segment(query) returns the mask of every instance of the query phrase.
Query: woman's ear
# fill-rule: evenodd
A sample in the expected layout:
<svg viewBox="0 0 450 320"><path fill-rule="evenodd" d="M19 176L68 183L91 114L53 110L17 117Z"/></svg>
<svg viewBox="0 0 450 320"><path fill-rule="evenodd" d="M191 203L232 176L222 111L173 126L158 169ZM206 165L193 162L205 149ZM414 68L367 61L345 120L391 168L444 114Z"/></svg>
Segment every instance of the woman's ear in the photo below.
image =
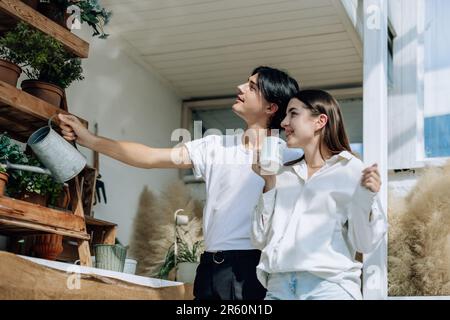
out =
<svg viewBox="0 0 450 320"><path fill-rule="evenodd" d="M324 114L320 114L317 118L316 127L317 130L321 130L327 124L328 120L328 116Z"/></svg>

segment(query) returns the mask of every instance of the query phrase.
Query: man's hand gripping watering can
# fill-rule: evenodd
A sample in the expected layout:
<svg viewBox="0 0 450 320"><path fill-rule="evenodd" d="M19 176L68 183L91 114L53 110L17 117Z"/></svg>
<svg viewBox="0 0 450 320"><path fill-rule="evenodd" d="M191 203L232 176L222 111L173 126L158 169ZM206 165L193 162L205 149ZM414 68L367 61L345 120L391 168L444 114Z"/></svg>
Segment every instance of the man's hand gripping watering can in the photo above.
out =
<svg viewBox="0 0 450 320"><path fill-rule="evenodd" d="M57 115L53 115L48 122L48 126L43 127L34 132L29 138L27 143L41 162L47 169L32 166L12 164L7 162L1 166L7 169L21 170L26 171L49 175L53 177L55 181L62 183L70 180L76 176L83 170L87 163L85 158L76 148L72 145L55 131L51 125L52 120Z"/></svg>

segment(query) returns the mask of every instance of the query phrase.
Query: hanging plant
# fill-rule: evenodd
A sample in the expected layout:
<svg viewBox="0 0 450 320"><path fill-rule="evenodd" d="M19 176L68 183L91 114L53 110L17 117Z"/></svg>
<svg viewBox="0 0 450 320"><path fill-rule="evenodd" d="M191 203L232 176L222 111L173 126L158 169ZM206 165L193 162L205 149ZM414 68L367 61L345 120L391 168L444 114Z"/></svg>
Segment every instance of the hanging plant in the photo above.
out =
<svg viewBox="0 0 450 320"><path fill-rule="evenodd" d="M48 2L39 4L40 11L49 18L65 26L67 21L67 8L73 5L77 6L80 9L79 14L80 23L87 23L93 30L92 36L97 36L102 39L106 39L109 35L105 33L104 28L110 21L113 12L107 10L101 6L98 0L49 0ZM78 14L75 10L74 15Z"/></svg>

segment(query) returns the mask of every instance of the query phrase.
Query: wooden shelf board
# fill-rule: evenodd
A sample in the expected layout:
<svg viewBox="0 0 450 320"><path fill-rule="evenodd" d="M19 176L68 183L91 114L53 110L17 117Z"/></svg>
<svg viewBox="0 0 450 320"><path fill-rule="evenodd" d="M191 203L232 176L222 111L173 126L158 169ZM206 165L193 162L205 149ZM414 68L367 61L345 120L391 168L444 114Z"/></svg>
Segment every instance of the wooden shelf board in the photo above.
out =
<svg viewBox="0 0 450 320"><path fill-rule="evenodd" d="M45 226L46 228L62 230L78 233L86 233L85 222L83 217L80 217L73 214L46 207L20 200L11 198L4 196L0 196L0 218L10 221L15 221L27 224L35 224L39 226ZM36 230L42 230L40 228Z"/></svg>
<svg viewBox="0 0 450 320"><path fill-rule="evenodd" d="M18 21L23 21L29 24L43 32L51 36L63 44L65 48L80 58L87 58L89 51L89 44L69 31L22 2L17 0L0 0L0 32L4 32L13 29Z"/></svg>
<svg viewBox="0 0 450 320"><path fill-rule="evenodd" d="M102 220L96 219L92 217L88 216L86 216L85 219L87 225L92 226L111 227L116 227L117 225L118 224Z"/></svg>
<svg viewBox="0 0 450 320"><path fill-rule="evenodd" d="M90 236L84 232L78 232L60 228L55 228L49 227L45 225L20 221L3 217L0 216L0 233L6 235L12 235L16 234L25 235L30 235L44 233L52 233L83 240L90 240Z"/></svg>
<svg viewBox="0 0 450 320"><path fill-rule="evenodd" d="M48 103L4 82L0 81L0 130L8 132L13 138L23 142L26 142L30 135L37 129L46 125L49 118L58 113L68 114L67 112L59 108ZM85 127L88 127L88 122L78 117Z"/></svg>

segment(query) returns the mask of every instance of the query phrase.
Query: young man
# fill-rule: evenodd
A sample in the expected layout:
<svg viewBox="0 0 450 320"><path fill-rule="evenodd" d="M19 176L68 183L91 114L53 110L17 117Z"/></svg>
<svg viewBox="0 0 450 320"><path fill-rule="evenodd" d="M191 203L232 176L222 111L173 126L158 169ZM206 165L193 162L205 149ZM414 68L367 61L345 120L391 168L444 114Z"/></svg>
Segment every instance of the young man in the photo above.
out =
<svg viewBox="0 0 450 320"><path fill-rule="evenodd" d="M76 140L79 144L133 166L143 168L178 168L185 169L192 168L196 177L203 177L206 184L207 198L203 215L203 227L205 250L201 257L194 285L194 295L196 299L234 300L261 299L265 298L265 290L256 277L256 267L259 262L260 251L255 249L251 242L251 224L252 212L257 204L264 185L264 180L253 172L252 167L255 157L253 151L260 147L268 129L281 129L280 124L285 115L287 104L299 89L297 82L282 71L268 67L259 67L254 70L246 83L239 86L237 98L231 109L246 122L247 127L244 133L226 136L212 135L186 143L180 147L164 149L156 149L132 142L116 141L94 135L84 128L75 117L60 115L62 133L67 140Z"/></svg>

